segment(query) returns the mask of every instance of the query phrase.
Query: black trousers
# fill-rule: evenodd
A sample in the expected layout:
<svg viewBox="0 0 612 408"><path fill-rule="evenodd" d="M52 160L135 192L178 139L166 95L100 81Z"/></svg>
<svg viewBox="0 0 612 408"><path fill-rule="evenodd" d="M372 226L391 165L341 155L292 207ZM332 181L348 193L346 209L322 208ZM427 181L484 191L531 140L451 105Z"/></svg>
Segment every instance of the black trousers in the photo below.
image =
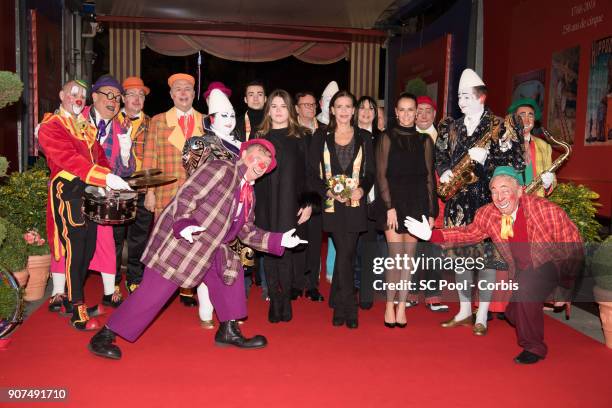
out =
<svg viewBox="0 0 612 408"><path fill-rule="evenodd" d="M359 301L362 303L369 303L374 301L374 290L373 286L374 278L373 266L374 262L374 258L381 255L377 237L376 225L375 221L368 219L368 230L360 234L357 249L357 255L360 261L359 278Z"/></svg>
<svg viewBox="0 0 612 408"><path fill-rule="evenodd" d="M309 241L305 249L301 252L296 252L295 266L293 277L292 287L299 290L307 290L318 289L320 280L321 258L322 234L322 218L321 214L313 214L301 232L298 227L298 235L303 237L303 231L307 240Z"/></svg>
<svg viewBox="0 0 612 408"><path fill-rule="evenodd" d="M65 257L66 267L66 280L68 292L68 299L76 305L84 302L84 292L83 288L89 265L95 251L97 235L97 225L85 217L82 212L83 196L86 184L79 179L68 180L58 176L51 184L51 203L54 213L54 218L59 234L59 239L66 251Z"/></svg>
<svg viewBox="0 0 612 408"><path fill-rule="evenodd" d="M336 251L336 255L330 295L330 304L334 309L334 318L353 319L357 319L357 304L354 291L354 262L359 233L355 232L332 232L331 235Z"/></svg>
<svg viewBox="0 0 612 408"><path fill-rule="evenodd" d="M128 284L140 284L142 280L144 265L139 261L146 246L153 221L154 213L147 210L144 206L145 194L139 194L137 204L137 210L134 222L124 225L119 225L113 226L113 233L115 242L116 260L117 269L114 282L118 285L121 281L121 270L122 256L124 241L127 239L128 254L126 280Z"/></svg>
<svg viewBox="0 0 612 408"><path fill-rule="evenodd" d="M286 296L290 296L292 282L293 262L294 253L288 250L286 250L283 256L278 257L276 256L263 254L264 270L268 287L268 294L272 300L272 298L278 298Z"/></svg>

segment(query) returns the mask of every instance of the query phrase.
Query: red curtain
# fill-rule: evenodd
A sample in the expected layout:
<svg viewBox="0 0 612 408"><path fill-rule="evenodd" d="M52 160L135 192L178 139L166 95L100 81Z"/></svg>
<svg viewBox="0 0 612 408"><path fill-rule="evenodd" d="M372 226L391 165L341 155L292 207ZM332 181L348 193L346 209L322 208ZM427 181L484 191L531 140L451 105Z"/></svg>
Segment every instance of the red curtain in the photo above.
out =
<svg viewBox="0 0 612 408"><path fill-rule="evenodd" d="M184 35L153 33L144 33L144 44L155 51L164 55L181 56L193 54L200 50L224 59L246 62L258 62L271 61L293 56L307 63L320 64L327 64L336 62L346 57L349 49L349 44L342 43L277 40L250 38L238 38L190 35Z"/></svg>

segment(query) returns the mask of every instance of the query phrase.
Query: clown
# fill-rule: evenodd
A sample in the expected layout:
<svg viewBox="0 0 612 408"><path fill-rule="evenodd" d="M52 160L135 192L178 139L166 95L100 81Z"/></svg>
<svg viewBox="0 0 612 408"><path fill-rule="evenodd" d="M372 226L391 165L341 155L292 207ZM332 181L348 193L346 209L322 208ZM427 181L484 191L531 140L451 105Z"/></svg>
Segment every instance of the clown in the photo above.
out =
<svg viewBox="0 0 612 408"><path fill-rule="evenodd" d="M565 300L569 299L577 272L581 267L583 255L582 239L577 228L561 208L545 199L529 194L523 194L522 175L510 166L500 166L495 169L489 186L493 201L480 209L470 224L464 226L431 231L424 214L421 221L407 216L404 225L414 235L422 239L448 247L480 242L486 237L490 237L509 264L509 282L516 282L512 300L506 312L507 318L515 328L519 346L524 350L513 359L517 364L533 364L546 357L548 348L544 342L544 322L541 304L553 291L562 294ZM456 325L471 325L471 316L457 322Z"/></svg>
<svg viewBox="0 0 612 408"><path fill-rule="evenodd" d="M539 122L541 118L541 112L540 108L533 99L528 98L524 98L515 101L508 109L508 113L517 115L521 120L523 124L523 131L524 145L523 149L526 166L524 174L524 184L528 185L537 177L541 178L543 187L535 192L541 197L551 194L556 182L554 173L546 171L551 165L552 161L552 147L544 140L534 136L534 129L539 128Z"/></svg>
<svg viewBox="0 0 612 408"><path fill-rule="evenodd" d="M452 182L454 175L452 170L467 154L473 163L474 173L479 178L476 182L463 186L456 194L446 201L444 211L444 227L464 226L472 222L478 209L492 200L489 185L495 167L509 164L518 170L524 169L524 162L519 139L521 131L519 124L513 129L505 129L501 118L496 118L485 105L488 90L481 78L472 69L465 69L460 78L458 90L458 104L464 116L456 120L448 118L442 121L438 126L435 161L440 183ZM454 327L471 318L471 287L474 271L470 271L456 275L457 281L461 281L467 289L459 291L460 303L460 310L453 318L442 323L442 327L449 328ZM480 302L475 324L473 328L473 334L480 336L487 334L487 323L488 311L491 295L491 291L481 291L479 298ZM459 256L485 256L488 266L479 272L479 279L491 282L496 280L496 268L501 268L495 261L493 250L483 254L481 248ZM473 147L489 132L496 132L484 147ZM496 124L498 131L493 130Z"/></svg>
<svg viewBox="0 0 612 408"><path fill-rule="evenodd" d="M238 237L247 244L261 251L282 255L285 248L291 248L306 242L294 235L295 229L282 233L273 233L257 228L254 224L254 200L252 184L260 177L274 169L276 165L274 145L264 139L253 139L242 144L238 161L211 160L199 167L193 175L185 182L175 197L165 209L157 221L142 259L146 267L142 284L113 314L104 328L91 339L88 349L96 355L113 359L121 359L121 350L113 343L117 335L133 342L140 336L179 287L192 287L205 282L210 292L210 297L221 322L215 337L215 343L220 346L230 345L241 348L261 348L267 346L266 338L259 335L252 338L244 338L235 320L246 315L246 301L244 285L244 276L239 256L229 248L229 242Z"/></svg>
<svg viewBox="0 0 612 408"><path fill-rule="evenodd" d="M204 136L196 136L187 140L183 149L183 165L188 175L192 174L202 165L210 160L227 160L233 162L237 161L241 143L235 136L234 131L236 124L235 112L225 92L218 88L213 88L206 96L209 112L209 116L204 120L206 130ZM201 326L206 329L214 329L213 308L206 284L202 282L197 289Z"/></svg>
<svg viewBox="0 0 612 408"><path fill-rule="evenodd" d="M130 190L129 185L117 175L111 173L110 166L102 148L96 140L97 129L86 118L83 111L87 85L78 79L66 83L59 94L62 106L53 114L46 114L38 129L38 138L41 149L45 154L50 170L49 197L47 215L48 240L56 263L61 263L61 271L52 274L54 286L49 310L57 311L64 306L73 327L79 330L92 330L97 328L97 322L90 318L90 313L98 308L88 309L85 303L83 287L85 278L96 247L97 239L97 225L83 216L81 209L85 187L91 185L120 190ZM64 292L67 282L67 293Z"/></svg>

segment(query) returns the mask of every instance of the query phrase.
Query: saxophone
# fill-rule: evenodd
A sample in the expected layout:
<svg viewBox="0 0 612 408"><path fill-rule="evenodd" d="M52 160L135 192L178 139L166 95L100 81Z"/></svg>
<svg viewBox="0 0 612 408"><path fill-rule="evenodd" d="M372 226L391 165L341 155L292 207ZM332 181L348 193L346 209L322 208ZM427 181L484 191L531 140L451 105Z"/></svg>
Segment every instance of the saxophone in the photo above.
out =
<svg viewBox="0 0 612 408"><path fill-rule="evenodd" d="M478 177L474 173L474 165L468 153L466 153L456 165L451 170L453 177L446 183L440 183L436 191L443 201L447 201L463 188L478 181ZM501 120L490 113L490 125L488 130L472 147L477 147L486 148L492 138L497 143L501 122ZM507 132L515 133L514 119L512 115L507 115L504 121L504 124ZM447 126L449 122L444 122L441 126Z"/></svg>
<svg viewBox="0 0 612 408"><path fill-rule="evenodd" d="M546 129L542 127L542 130L546 138L549 143L559 145L566 151L558 157L545 172L549 172L553 173L567 160L571 153L571 146L567 143L558 139L555 139ZM536 177L525 189L524 192L529 194L534 192L538 190L542 185L542 181L540 177Z"/></svg>

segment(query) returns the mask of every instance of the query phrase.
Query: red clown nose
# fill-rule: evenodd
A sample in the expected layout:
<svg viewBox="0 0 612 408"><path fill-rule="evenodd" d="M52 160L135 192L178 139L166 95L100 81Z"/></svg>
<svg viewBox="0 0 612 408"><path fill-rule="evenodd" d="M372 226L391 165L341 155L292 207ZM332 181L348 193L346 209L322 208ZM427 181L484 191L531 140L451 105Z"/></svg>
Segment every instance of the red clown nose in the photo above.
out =
<svg viewBox="0 0 612 408"><path fill-rule="evenodd" d="M83 101L81 100L77 100L75 101L76 105L81 106L83 103Z"/></svg>

